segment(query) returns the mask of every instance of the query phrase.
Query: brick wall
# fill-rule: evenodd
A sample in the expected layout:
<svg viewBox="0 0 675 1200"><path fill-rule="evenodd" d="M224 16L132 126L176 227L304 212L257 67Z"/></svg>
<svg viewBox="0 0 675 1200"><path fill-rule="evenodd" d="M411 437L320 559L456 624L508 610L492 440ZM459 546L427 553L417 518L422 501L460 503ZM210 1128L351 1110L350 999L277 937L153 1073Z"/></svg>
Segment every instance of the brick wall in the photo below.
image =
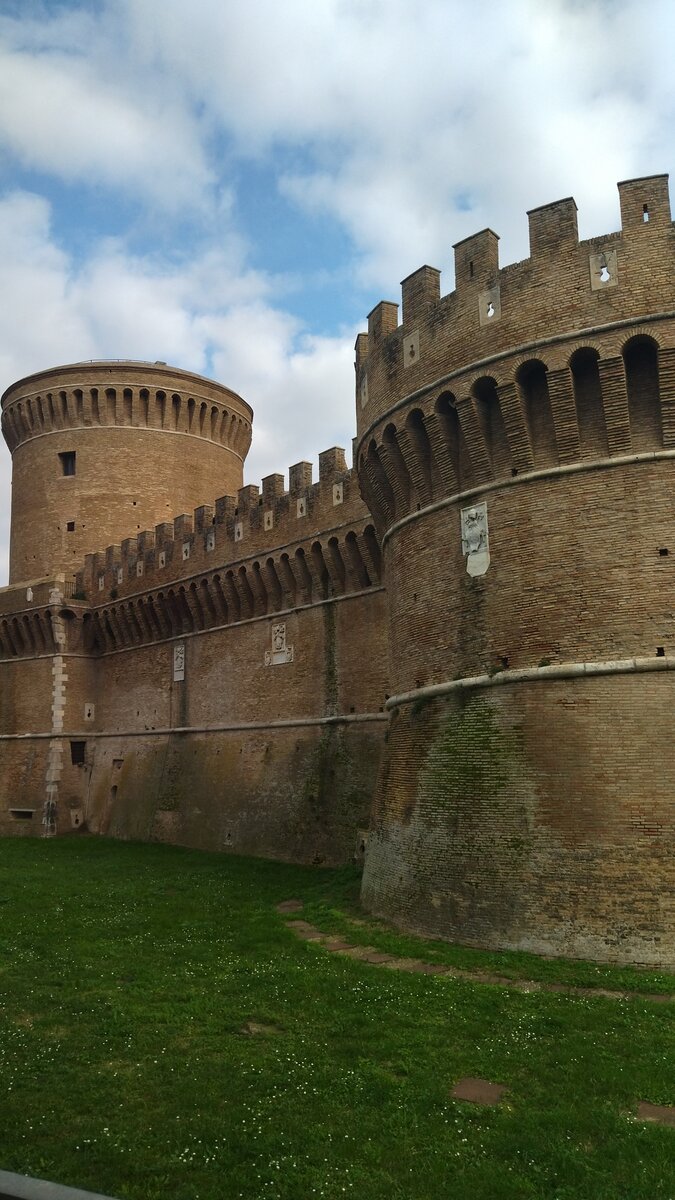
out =
<svg viewBox="0 0 675 1200"><path fill-rule="evenodd" d="M392 303L378 305L357 345L357 469L382 541L388 603L391 726L378 783L362 895L371 911L419 930L481 945L672 965L675 960L672 845L674 778L672 759L675 634L672 609L675 356L673 235L665 178L620 184L622 231L579 244L574 201L567 200L530 213L531 258L499 270L496 237L489 229L456 246L456 292L441 300L438 273L426 266L403 282L403 327ZM488 523L479 553L463 543L462 520L484 520ZM592 672L614 672L580 679L586 662Z"/></svg>

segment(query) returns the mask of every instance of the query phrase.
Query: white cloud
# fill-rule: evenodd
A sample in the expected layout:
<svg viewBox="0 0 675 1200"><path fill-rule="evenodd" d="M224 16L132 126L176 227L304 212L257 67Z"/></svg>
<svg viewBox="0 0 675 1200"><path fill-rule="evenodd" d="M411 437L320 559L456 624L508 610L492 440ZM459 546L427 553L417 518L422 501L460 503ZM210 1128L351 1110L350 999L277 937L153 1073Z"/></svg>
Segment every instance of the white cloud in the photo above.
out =
<svg viewBox="0 0 675 1200"><path fill-rule="evenodd" d="M351 436L353 395L352 350L355 328L319 338L283 308L292 282L250 267L253 255L234 224L251 199L240 191L241 166L254 159L267 181L303 214L328 214L346 235L340 282L350 278L377 298L397 299L398 281L426 261L443 269L443 291L452 287L452 243L489 224L500 235L503 264L528 254L526 209L572 194L577 199L582 237L619 227L616 180L668 170L674 160L675 77L672 71L675 13L670 0L516 0L482 6L468 0L325 0L250 0L244 5L205 0L102 0L96 7L73 0L69 6L14 5L15 18L0 15L0 169L33 169L46 195L45 177L79 185L102 226L81 259L50 232L47 200L18 191L0 203L0 285L9 301L0 320L0 370L3 381L59 361L97 356L158 358L215 375L254 404L256 423L249 478L254 479ZM130 242L110 239L105 209L122 194L130 200L136 247L141 231L177 230L174 256L129 251ZM7 457L0 461L0 483L7 478ZM303 287L300 266L292 286ZM245 226L255 239L254 217Z"/></svg>
<svg viewBox="0 0 675 1200"><path fill-rule="evenodd" d="M32 26L10 21L0 22L0 148L25 168L44 172L71 183L129 192L171 212L186 206L200 208L214 202L215 174L208 165L198 121L178 88L166 88L156 76L135 70L121 43L115 37L109 42L105 36L106 22L99 28L86 18L77 23L73 14ZM75 39L66 50L63 22Z"/></svg>
<svg viewBox="0 0 675 1200"><path fill-rule="evenodd" d="M247 482L259 482L266 473L285 472L291 463L336 443L348 448L353 431L353 346L356 330L323 339L304 334L299 322L272 305L274 280L246 268L238 240L232 237L220 251L209 249L201 257L170 266L127 254L121 242L103 242L94 257L78 265L53 243L46 201L26 193L15 193L0 201L0 293L13 299L0 326L0 373L5 385L33 371L62 362L109 357L157 359L214 376L243 396L254 408L254 443L246 469ZM4 445L0 455L0 580L6 577L10 459Z"/></svg>
<svg viewBox="0 0 675 1200"><path fill-rule="evenodd" d="M336 216L350 234L360 255L359 280L382 289L427 260L446 266L451 243L486 223L499 226L505 262L526 253L525 209L575 192L584 222L599 233L616 212L616 178L662 170L672 147L674 10L667 0L641 1L512 0L486 9L470 0L427 0L413 7L405 0L327 0L311 6L304 0L252 0L244 6L197 0L107 0L97 17L81 9L59 9L48 19L0 22L6 46L0 58L0 142L22 162L59 176L126 190L169 208L200 206L212 216L217 190L228 187L228 163L251 155L274 164L275 148L290 149L303 165L282 170L282 189L299 207ZM235 146L224 159L222 145Z"/></svg>

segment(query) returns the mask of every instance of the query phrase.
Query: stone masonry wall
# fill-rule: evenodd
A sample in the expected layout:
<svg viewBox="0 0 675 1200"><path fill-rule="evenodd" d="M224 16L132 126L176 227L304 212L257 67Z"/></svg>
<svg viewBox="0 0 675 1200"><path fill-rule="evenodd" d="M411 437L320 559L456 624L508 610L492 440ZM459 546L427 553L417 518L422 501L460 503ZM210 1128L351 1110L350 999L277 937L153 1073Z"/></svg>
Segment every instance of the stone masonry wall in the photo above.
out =
<svg viewBox="0 0 675 1200"><path fill-rule="evenodd" d="M456 292L440 300L438 273L425 266L403 283L403 327L396 328L396 305L378 305L357 345L358 468L361 485L381 537L388 602L391 725L376 793L363 885L363 900L372 911L421 930L476 944L670 965L675 963L674 868L671 854L675 781L672 761L675 628L672 606L675 443L675 249L665 177L620 184L622 231L579 244L574 201L563 201L530 213L531 259L499 271L495 236L488 230L456 246Z"/></svg>
<svg viewBox="0 0 675 1200"><path fill-rule="evenodd" d="M463 691L452 698L403 707L394 714L371 825L363 887L363 901L374 914L395 919L406 928L474 945L595 959L672 966L674 960L675 896L672 848L675 824L667 747L671 744L675 674L646 675L519 684Z"/></svg>
<svg viewBox="0 0 675 1200"><path fill-rule="evenodd" d="M369 515L340 449L321 454L319 480L313 484L311 463L292 466L287 493L281 475L265 479L261 495L253 486L89 556L74 585L40 580L0 591L0 691L9 697L13 679L21 693L21 711L7 701L0 711L0 832L43 832L43 807L48 798L56 800L54 833L84 828L116 836L162 839L193 845L316 863L341 863L363 853L370 805L386 724L386 617L379 548ZM34 817L17 815L7 781L27 777ZM31 670L40 670L54 702L37 709L25 688ZM38 763L28 779L25 756Z"/></svg>

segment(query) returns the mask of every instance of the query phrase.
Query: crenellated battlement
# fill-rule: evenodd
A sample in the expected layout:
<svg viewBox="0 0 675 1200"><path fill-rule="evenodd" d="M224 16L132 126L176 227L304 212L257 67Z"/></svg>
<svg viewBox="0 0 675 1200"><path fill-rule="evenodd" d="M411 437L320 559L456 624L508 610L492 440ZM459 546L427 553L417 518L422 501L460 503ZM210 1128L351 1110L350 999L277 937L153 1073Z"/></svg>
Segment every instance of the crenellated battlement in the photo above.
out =
<svg viewBox="0 0 675 1200"><path fill-rule="evenodd" d="M33 588L22 585L8 589L0 625L0 658L30 657L54 651L49 605L86 612L84 623L75 623L69 633L86 652L112 651L265 615L371 588L381 583L381 554L371 517L359 493L355 472L347 468L344 450L334 446L319 455L319 479L313 483L313 464L304 461L290 466L288 491L282 473L264 477L261 487L245 485L235 495L219 497L213 505L204 505L86 557L73 582L59 578L58 587L41 580Z"/></svg>
<svg viewBox="0 0 675 1200"><path fill-rule="evenodd" d="M333 447L319 454L319 479L314 483L312 464L304 461L289 467L287 491L283 474L272 474L262 479L262 487L247 484L235 494L218 497L213 505L204 505L127 539L86 557L83 568L77 573L75 589L94 605L156 586L190 578L193 574L258 556L266 557L288 545L331 535L346 525L371 520L361 496L354 471L347 468L344 449Z"/></svg>
<svg viewBox="0 0 675 1200"><path fill-rule="evenodd" d="M383 301L369 316L369 334L358 336L356 351L359 473L362 489L382 533L396 521L441 499L545 470L569 469L572 464L675 449L675 250L666 175L619 184L623 228L620 232L579 242L575 201L569 198L530 211L530 259L499 268L496 235L489 228L455 245L456 291L441 299L439 273L426 265L403 281L403 325L397 326L397 306Z"/></svg>
<svg viewBox="0 0 675 1200"><path fill-rule="evenodd" d="M359 335L356 347L357 420L359 441L383 418L407 398L433 392L438 396L447 382L452 392L464 396L481 373L509 378L509 368L502 366L504 359L538 357L538 346L549 348L555 340L592 338L595 331L634 321L648 313L651 324L675 311L674 239L666 174L619 183L621 230L579 242L576 204L571 197L529 211L530 258L500 268L497 234L487 228L455 244L455 291L442 297L440 272L426 264L402 282L402 324L398 316L398 304L383 300L368 315L368 333ZM556 358L553 366L563 366L563 358Z"/></svg>
<svg viewBox="0 0 675 1200"><path fill-rule="evenodd" d="M230 449L243 459L250 447L252 411L242 398L227 388L206 378L159 363L102 361L72 364L37 373L18 381L5 391L0 402L2 410L2 431L11 452L31 438L69 430L97 428L132 428L183 434L203 438Z"/></svg>

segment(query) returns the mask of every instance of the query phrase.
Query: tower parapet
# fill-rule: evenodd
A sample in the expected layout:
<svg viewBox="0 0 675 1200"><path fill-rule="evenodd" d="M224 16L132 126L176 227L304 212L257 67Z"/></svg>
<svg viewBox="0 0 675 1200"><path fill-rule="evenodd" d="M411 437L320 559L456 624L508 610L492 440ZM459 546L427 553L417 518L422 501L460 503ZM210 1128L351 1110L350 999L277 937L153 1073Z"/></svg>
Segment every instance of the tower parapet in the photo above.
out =
<svg viewBox="0 0 675 1200"><path fill-rule="evenodd" d="M347 469L343 449L334 446L319 455L319 480L312 483L312 463L293 464L289 471L289 491L285 491L283 474L270 475L262 481L262 490L251 484L239 489L237 495L217 497L214 505L203 505L194 510L85 557L84 566L76 575L75 590L94 610L89 649L114 650L210 626L228 624L380 586L380 550L370 516L362 500L354 472ZM106 613L122 617L119 625L111 626ZM141 613L135 621L127 615Z"/></svg>
<svg viewBox="0 0 675 1200"><path fill-rule="evenodd" d="M2 396L2 432L13 456L13 487L10 557L10 583L58 571L73 573L87 552L155 523L226 489L234 491L241 486L243 463L250 444L252 410L235 392L206 378L159 363L105 361L77 363L40 372L14 383Z"/></svg>
<svg viewBox="0 0 675 1200"><path fill-rule="evenodd" d="M675 773L658 748L671 744L675 680L675 633L672 620L672 494L675 463L675 247L665 175L620 183L622 231L579 243L573 199L530 211L530 259L499 269L496 235L488 229L456 245L456 291L440 299L437 274L425 266L403 282L403 325L396 325L396 305L378 304L357 344L357 465L361 488L381 535L388 602L392 723L366 858L363 898L372 910L416 928L477 944L604 958L666 963L675 960L675 930L661 903L675 883L669 841L675 832Z"/></svg>
<svg viewBox="0 0 675 1200"><path fill-rule="evenodd" d="M357 423L359 443L363 443L377 424L413 395L419 401L436 399L445 389L462 397L479 375L492 375L504 382L509 379L509 362L539 357L545 350L553 368L567 366L570 343L592 340L602 332L615 331L614 349L622 344L620 330L646 316L656 339L675 311L675 280L669 268L673 253L673 234L666 175L619 183L622 230L583 241L578 240L575 202L569 198L529 211L530 258L499 268L497 235L488 228L455 244L455 291L441 298L439 272L425 265L402 282L402 323L398 324L398 304L382 301L368 318L368 334L359 336L357 359Z"/></svg>

